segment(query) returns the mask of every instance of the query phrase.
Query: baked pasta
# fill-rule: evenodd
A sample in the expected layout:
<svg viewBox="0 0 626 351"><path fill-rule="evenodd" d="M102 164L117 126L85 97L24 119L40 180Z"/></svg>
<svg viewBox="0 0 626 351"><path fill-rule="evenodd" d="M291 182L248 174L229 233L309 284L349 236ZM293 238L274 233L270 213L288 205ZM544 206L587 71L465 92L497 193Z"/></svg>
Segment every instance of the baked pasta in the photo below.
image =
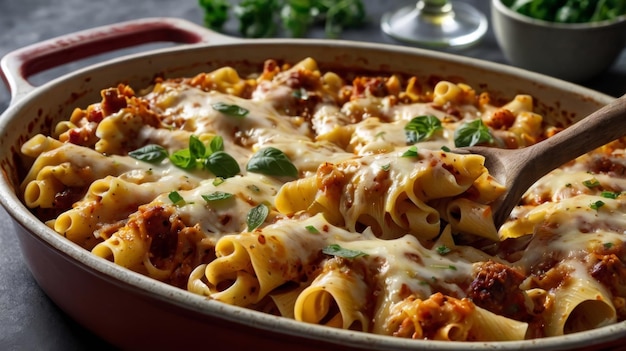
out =
<svg viewBox="0 0 626 351"><path fill-rule="evenodd" d="M123 84L102 90L102 100L75 111L48 135L36 135L23 145L22 153L34 160L21 185L24 203L50 228L94 254L126 268L207 298L309 323L405 338L465 341L520 340L560 335L615 323L626 318L626 254L623 237L626 220L624 144L618 140L556 170L532 186L503 228L494 227L490 205L503 193L503 187L489 175L482 156L450 152L454 148L476 145L518 149L548 138L559 130L534 111L532 95L518 95L499 102L489 93L460 82L394 75L351 75L321 70L312 57L294 63L267 61L257 74L244 76L231 66L177 80L160 78L143 91Z"/></svg>

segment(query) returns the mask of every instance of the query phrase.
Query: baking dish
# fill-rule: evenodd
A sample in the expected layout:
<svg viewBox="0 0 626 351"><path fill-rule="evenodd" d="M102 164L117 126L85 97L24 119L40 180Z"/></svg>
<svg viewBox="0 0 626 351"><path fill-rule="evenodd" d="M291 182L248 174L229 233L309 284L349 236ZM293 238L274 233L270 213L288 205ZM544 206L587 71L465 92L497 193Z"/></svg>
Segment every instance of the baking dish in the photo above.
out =
<svg viewBox="0 0 626 351"><path fill-rule="evenodd" d="M306 57L315 57L321 67L345 70L377 72L399 72L425 77L455 78L505 98L518 93L530 93L537 98L539 111L566 126L613 99L608 96L565 82L502 65L434 52L401 47L326 40L289 40L283 39L245 40L226 37L178 19L156 18L127 22L68 35L10 53L2 60L2 70L12 93L12 103L0 120L3 179L0 184L3 205L14 219L16 231L26 260L38 283L59 306L80 323L116 346L132 349L188 347L202 345L209 347L254 347L258 349L364 349L407 350L416 348L438 350L481 349L487 346L494 349L566 349L592 347L617 343L625 334L623 323L588 332L561 337L523 342L491 343L460 343L406 340L308 325L223 304L184 292L128 271L95 257L47 228L23 206L15 192L25 168L24 161L18 155L20 145L35 133L48 131L74 108L97 100L101 89L122 82L139 87L148 85L157 74L168 77L185 76L227 65L233 66L242 72L255 70L269 57L295 62ZM183 42L180 46L120 57L71 73L39 87L32 86L27 78L39 71L83 56L151 41Z"/></svg>

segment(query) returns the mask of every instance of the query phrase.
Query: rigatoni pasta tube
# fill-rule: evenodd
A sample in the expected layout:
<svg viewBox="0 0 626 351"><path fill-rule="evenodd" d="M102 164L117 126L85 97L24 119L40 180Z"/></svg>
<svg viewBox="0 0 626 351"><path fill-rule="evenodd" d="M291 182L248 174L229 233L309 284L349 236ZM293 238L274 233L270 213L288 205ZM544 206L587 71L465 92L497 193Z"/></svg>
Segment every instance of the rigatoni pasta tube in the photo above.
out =
<svg viewBox="0 0 626 351"><path fill-rule="evenodd" d="M490 312L477 306L467 298L460 299L436 293L426 299L417 299L412 296L392 307L391 316L386 327L389 331L395 334L418 339L424 338L428 339L450 341L501 341L524 340L528 326L527 323L516 321Z"/></svg>
<svg viewBox="0 0 626 351"><path fill-rule="evenodd" d="M364 280L363 276L359 274L357 270L340 265L335 258L323 265L323 272L315 278L311 285L302 291L296 301L294 309L294 316L296 320L317 324L322 324L339 328L367 331L369 327L369 322L367 314L367 305L369 288Z"/></svg>
<svg viewBox="0 0 626 351"><path fill-rule="evenodd" d="M477 182L476 191L496 192L504 190L493 179L485 176L484 157L476 155L449 154L442 151L421 151L417 157L399 157L391 154L362 156L337 163L326 162L319 167L315 176L298 180L284 186L276 197L276 206L279 211L286 214L292 214L302 210L312 214L321 212L332 224L344 226L351 232L363 227L371 227L377 236L387 239L393 239L409 233L423 239L433 239L440 231L439 213L426 202L433 200L448 201L454 197L461 195ZM494 199L495 195L483 195L483 198Z"/></svg>
<svg viewBox="0 0 626 351"><path fill-rule="evenodd" d="M616 310L605 287L587 274L585 268L578 263L571 262L570 265L574 266L574 270L564 278L564 282L553 291L554 302L546 312L546 323L545 332L547 336L555 336L594 329L614 323L616 319Z"/></svg>
<svg viewBox="0 0 626 351"><path fill-rule="evenodd" d="M211 293L212 298L241 306L245 306L256 303L266 296L274 289L289 281L299 282L306 278L301 275L319 258L319 253L327 243L328 235L343 236L345 232L341 229L329 226L322 216L319 215L302 221L292 220L284 220L281 224L269 225L253 232L245 232L235 235L227 235L218 240L215 249L217 258L208 264L205 271L206 280ZM317 228L320 233L312 233L310 228ZM321 228L329 228L326 232Z"/></svg>

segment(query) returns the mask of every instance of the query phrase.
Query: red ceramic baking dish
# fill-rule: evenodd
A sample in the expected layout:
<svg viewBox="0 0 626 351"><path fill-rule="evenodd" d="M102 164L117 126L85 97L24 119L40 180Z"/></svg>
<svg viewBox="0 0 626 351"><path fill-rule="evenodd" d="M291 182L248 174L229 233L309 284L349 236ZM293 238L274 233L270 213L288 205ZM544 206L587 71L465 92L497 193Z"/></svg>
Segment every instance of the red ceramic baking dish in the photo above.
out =
<svg viewBox="0 0 626 351"><path fill-rule="evenodd" d="M248 40L224 36L183 20L167 18L149 18L92 29L43 42L10 53L2 59L2 72L12 94L11 105L0 118L0 163L2 170L0 181L0 201L14 221L15 232L1 235L17 235L25 259L37 282L56 304L79 323L111 343L124 349L185 349L200 347L208 349L301 350L460 350L521 350L592 349L620 345L626 338L626 323L619 323L585 332L550 338L510 342L475 342L469 343L410 340L307 324L225 304L192 294L127 270L95 256L51 230L25 207L18 193L21 179L26 171L24 159L20 155L20 146L38 132L49 132L58 121L69 116L73 108L99 101L101 89L123 82L135 87L148 86L155 76L174 77L189 76L228 65L243 73L257 71L269 57L294 63L306 57L314 57L321 68L357 72L402 73L425 77L453 78L503 98L510 98L519 93L532 94L536 99L538 112L566 126L613 100L610 96L566 82L504 65L444 53L397 46L330 40L277 39ZM37 72L90 55L154 41L175 42L181 45L115 58L71 73L36 87L27 79Z"/></svg>

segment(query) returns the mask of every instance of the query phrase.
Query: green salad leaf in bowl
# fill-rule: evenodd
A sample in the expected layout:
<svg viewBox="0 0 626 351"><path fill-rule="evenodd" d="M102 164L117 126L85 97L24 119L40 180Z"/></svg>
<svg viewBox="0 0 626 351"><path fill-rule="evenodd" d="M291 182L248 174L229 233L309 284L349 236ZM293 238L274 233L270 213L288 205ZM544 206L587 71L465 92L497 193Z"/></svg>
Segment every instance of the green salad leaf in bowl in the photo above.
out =
<svg viewBox="0 0 626 351"><path fill-rule="evenodd" d="M503 3L514 11L527 16L545 21L563 23L581 23L602 21L614 19L622 15L626 14L626 0L502 0Z"/></svg>

